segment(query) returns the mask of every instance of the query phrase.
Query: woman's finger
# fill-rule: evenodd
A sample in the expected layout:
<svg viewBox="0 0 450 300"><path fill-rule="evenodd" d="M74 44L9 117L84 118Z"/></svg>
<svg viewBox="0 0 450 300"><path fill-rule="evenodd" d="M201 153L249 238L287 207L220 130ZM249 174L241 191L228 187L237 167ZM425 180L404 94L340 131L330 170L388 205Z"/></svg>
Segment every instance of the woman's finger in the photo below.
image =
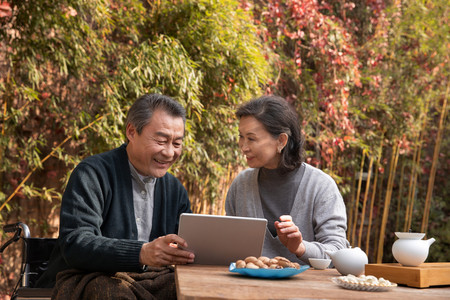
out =
<svg viewBox="0 0 450 300"><path fill-rule="evenodd" d="M283 215L279 217L280 221L284 222L291 221L292 221L292 217L289 215Z"/></svg>

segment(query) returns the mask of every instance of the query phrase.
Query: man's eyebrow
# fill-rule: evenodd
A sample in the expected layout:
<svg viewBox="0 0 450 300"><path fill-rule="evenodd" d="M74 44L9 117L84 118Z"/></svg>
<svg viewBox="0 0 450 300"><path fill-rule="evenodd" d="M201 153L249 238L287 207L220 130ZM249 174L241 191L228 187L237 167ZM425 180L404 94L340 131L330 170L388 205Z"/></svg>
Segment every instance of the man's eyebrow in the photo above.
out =
<svg viewBox="0 0 450 300"><path fill-rule="evenodd" d="M159 136L169 139L171 138L171 135L164 132L158 131L157 130L156 135ZM179 136L174 138L174 140L181 140L179 139L183 140L184 138L184 134L183 136Z"/></svg>

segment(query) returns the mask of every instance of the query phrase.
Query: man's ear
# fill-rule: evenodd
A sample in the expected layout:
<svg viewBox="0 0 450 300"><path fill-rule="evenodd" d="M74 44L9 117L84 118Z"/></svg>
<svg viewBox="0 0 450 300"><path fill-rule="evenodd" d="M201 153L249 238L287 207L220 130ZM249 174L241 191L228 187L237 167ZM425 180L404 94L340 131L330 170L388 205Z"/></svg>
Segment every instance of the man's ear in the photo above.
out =
<svg viewBox="0 0 450 300"><path fill-rule="evenodd" d="M285 133L281 133L278 138L278 149L280 149L280 151L285 147L288 141L288 135Z"/></svg>
<svg viewBox="0 0 450 300"><path fill-rule="evenodd" d="M127 123L126 131L126 135L128 140L130 141L134 139L135 134L137 134L135 127L130 123L128 125Z"/></svg>

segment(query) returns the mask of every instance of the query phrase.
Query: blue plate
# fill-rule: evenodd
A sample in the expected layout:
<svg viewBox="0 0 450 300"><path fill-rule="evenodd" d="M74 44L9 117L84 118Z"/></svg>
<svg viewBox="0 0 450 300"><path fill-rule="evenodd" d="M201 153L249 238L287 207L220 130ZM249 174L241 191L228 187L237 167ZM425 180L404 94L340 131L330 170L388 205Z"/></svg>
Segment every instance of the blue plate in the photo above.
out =
<svg viewBox="0 0 450 300"><path fill-rule="evenodd" d="M286 278L304 272L311 267L308 265L301 265L300 269L293 268L273 269L258 269L240 268L236 268L235 263L231 263L229 267L229 271L232 272L237 273L248 276L255 277L273 279L282 278Z"/></svg>

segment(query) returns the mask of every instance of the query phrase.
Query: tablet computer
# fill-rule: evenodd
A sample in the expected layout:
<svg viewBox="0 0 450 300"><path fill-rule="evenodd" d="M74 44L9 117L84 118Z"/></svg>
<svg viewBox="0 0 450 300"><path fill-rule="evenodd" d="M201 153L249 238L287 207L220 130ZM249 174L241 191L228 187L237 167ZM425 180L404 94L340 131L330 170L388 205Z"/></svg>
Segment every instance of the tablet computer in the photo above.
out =
<svg viewBox="0 0 450 300"><path fill-rule="evenodd" d="M267 220L262 218L255 218L228 216L196 214L184 213L180 217L178 235L184 239L188 245L187 249L195 254L194 264L217 265L227 265L239 259L243 259L249 256L253 256L257 257L261 256L267 224Z"/></svg>

